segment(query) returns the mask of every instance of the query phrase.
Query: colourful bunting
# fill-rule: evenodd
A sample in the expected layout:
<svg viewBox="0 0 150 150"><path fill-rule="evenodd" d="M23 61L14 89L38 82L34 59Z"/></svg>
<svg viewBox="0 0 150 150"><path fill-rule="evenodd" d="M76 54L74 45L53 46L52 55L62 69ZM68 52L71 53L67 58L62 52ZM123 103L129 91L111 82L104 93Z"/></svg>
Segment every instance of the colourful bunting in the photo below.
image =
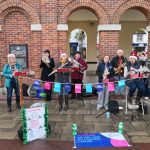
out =
<svg viewBox="0 0 150 150"><path fill-rule="evenodd" d="M51 90L51 82L47 82L49 81L45 82L44 87L45 90Z"/></svg>
<svg viewBox="0 0 150 150"><path fill-rule="evenodd" d="M114 83L113 82L109 82L107 83L109 92L115 91L114 90Z"/></svg>
<svg viewBox="0 0 150 150"><path fill-rule="evenodd" d="M100 83L98 84L97 85L97 93L104 91L103 90L103 85L104 84Z"/></svg>
<svg viewBox="0 0 150 150"><path fill-rule="evenodd" d="M92 84L86 84L86 92L88 93L92 93Z"/></svg>
<svg viewBox="0 0 150 150"><path fill-rule="evenodd" d="M61 88L61 83L55 82L54 87L54 92L60 92Z"/></svg>
<svg viewBox="0 0 150 150"><path fill-rule="evenodd" d="M75 93L81 93L81 84L75 84Z"/></svg>
<svg viewBox="0 0 150 150"><path fill-rule="evenodd" d="M120 87L124 87L125 85L125 80L122 80L118 81L119 88Z"/></svg>
<svg viewBox="0 0 150 150"><path fill-rule="evenodd" d="M71 90L71 84L70 83L66 83L65 86L65 91L70 92Z"/></svg>
<svg viewBox="0 0 150 150"><path fill-rule="evenodd" d="M34 82L32 88L36 90L39 89L40 89L40 82L42 81L38 80L34 80Z"/></svg>

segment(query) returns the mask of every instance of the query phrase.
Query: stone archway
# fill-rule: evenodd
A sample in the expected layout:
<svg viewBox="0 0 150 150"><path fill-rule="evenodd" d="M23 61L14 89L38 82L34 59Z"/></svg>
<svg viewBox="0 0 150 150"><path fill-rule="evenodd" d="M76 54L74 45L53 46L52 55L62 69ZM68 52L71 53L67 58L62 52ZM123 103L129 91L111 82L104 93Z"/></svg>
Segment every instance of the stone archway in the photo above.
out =
<svg viewBox="0 0 150 150"><path fill-rule="evenodd" d="M17 10L20 8L21 11L21 8L23 13L24 11L24 14L28 15L30 19L30 23L33 24L38 24L40 21L38 16L34 9L28 4L26 2L18 0L13 1L11 0L6 0L6 1L1 3L1 6L4 6L0 8L0 22L1 24L3 20L6 15L12 11Z"/></svg>
<svg viewBox="0 0 150 150"><path fill-rule="evenodd" d="M98 3L94 1L80 0L76 1L73 1L64 7L64 8L59 16L59 24L66 24L67 22L68 16L74 11L81 8L89 9L91 11L96 15L99 21L99 23L104 24L108 24L108 17L103 7Z"/></svg>
<svg viewBox="0 0 150 150"><path fill-rule="evenodd" d="M112 23L116 24L119 23L121 16L126 10L131 9L131 8L136 9L144 13L147 18L147 19L150 24L150 3L146 1L137 0L135 3L135 0L130 0L132 1L129 1L125 3L124 3L115 11L112 21Z"/></svg>

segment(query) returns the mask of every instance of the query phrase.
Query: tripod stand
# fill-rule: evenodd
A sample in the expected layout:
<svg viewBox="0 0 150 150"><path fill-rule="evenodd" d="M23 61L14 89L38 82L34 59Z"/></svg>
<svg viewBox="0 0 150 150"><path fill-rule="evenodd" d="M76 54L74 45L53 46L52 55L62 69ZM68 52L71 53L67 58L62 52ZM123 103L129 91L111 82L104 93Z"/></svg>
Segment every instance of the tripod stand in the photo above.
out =
<svg viewBox="0 0 150 150"><path fill-rule="evenodd" d="M75 94L76 103L77 105L77 101L78 99L82 101L82 105L85 106L84 101L82 96L82 92L79 96L79 94Z"/></svg>
<svg viewBox="0 0 150 150"><path fill-rule="evenodd" d="M96 118L100 117L107 112L109 112L111 116L111 112L108 108L108 110L106 110L97 116L96 117Z"/></svg>
<svg viewBox="0 0 150 150"><path fill-rule="evenodd" d="M123 107L110 107L108 104L108 110L106 110L97 116L95 117L97 118L103 115L104 113L109 112L111 116L111 114L112 114L116 116L117 113L119 113L119 109L120 111L121 109L124 114L123 109ZM118 111L113 111L116 109Z"/></svg>

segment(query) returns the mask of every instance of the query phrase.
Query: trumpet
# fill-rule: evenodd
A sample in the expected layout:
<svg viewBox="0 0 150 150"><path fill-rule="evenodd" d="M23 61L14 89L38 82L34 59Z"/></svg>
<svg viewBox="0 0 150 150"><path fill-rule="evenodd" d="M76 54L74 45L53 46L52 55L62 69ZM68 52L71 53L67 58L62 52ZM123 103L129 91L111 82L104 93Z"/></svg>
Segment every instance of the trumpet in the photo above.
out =
<svg viewBox="0 0 150 150"><path fill-rule="evenodd" d="M84 66L78 62L71 56L68 60L74 64L74 65L79 67L80 66Z"/></svg>

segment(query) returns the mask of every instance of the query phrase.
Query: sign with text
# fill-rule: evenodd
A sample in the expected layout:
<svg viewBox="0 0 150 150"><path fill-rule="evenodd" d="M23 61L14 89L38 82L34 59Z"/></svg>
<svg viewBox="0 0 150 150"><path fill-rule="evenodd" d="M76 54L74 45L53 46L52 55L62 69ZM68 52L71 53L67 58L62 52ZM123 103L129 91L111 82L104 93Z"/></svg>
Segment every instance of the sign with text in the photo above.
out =
<svg viewBox="0 0 150 150"><path fill-rule="evenodd" d="M86 134L77 134L75 137L75 144L77 148L88 148L105 147L126 147L130 146L126 140L125 139L123 135L119 133L88 133Z"/></svg>

